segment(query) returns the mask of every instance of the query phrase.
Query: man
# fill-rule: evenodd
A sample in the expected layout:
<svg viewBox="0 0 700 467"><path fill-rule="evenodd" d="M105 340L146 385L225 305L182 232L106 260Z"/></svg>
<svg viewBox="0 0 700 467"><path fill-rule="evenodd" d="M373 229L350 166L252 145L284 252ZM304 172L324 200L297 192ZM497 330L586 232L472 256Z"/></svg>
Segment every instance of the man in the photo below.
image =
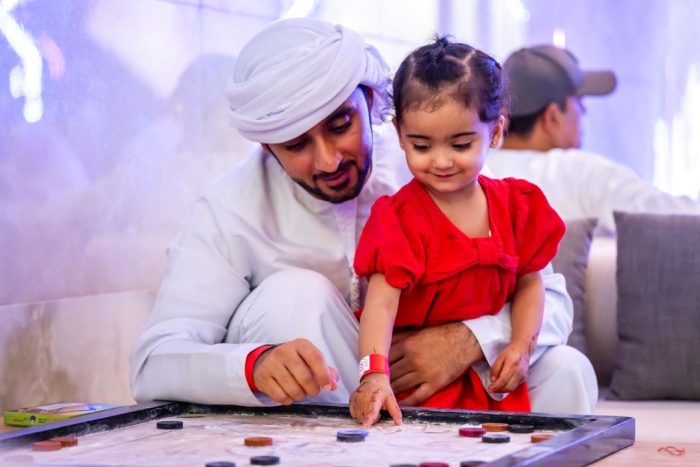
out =
<svg viewBox="0 0 700 467"><path fill-rule="evenodd" d="M564 219L597 218L599 233L615 233L613 211L685 213L700 213L700 204L686 197L676 197L660 191L629 168L606 159L598 155L581 151L581 117L586 112L581 98L587 96L611 94L616 87L616 77L611 71L582 71L572 53L551 45L541 45L518 50L505 60L504 69L507 74L512 98L509 125L501 150L493 151L487 164L497 177L514 177L526 179L540 186L551 204Z"/></svg>
<svg viewBox="0 0 700 467"><path fill-rule="evenodd" d="M136 400L166 399L215 404L255 405L301 401L346 403L358 380L358 324L352 312L360 306L363 286L351 272L356 242L376 198L393 192L408 180L407 168L391 125L378 126L389 107L389 70L380 55L357 34L345 28L310 19L295 19L273 23L250 41L240 53L228 92L233 124L246 138L261 143L260 149L217 180L195 206L189 226L169 249L169 267L150 321L132 355L132 389ZM395 335L389 357L394 391L418 388L403 404L417 405L473 365L484 375L510 336L509 310L507 306L498 315ZM546 299L544 320L529 377L533 410L556 412L591 412L597 398L596 380L589 361L579 352L563 344L571 330L572 308L561 275L545 272Z"/></svg>

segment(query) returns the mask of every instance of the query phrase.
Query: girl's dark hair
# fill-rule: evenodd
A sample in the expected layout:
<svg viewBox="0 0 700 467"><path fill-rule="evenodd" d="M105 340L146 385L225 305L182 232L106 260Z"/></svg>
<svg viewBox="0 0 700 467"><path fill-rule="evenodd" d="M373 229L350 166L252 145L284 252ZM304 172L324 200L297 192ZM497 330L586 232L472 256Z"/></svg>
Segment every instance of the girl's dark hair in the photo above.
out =
<svg viewBox="0 0 700 467"><path fill-rule="evenodd" d="M467 108L472 107L477 110L480 120L484 122L493 122L505 111L504 86L501 67L497 61L487 54L466 44L453 42L444 36L435 38L433 43L418 48L403 60L398 69L393 80L393 101L396 118L400 123L404 110L441 105L440 91L445 91L459 102L463 103Z"/></svg>

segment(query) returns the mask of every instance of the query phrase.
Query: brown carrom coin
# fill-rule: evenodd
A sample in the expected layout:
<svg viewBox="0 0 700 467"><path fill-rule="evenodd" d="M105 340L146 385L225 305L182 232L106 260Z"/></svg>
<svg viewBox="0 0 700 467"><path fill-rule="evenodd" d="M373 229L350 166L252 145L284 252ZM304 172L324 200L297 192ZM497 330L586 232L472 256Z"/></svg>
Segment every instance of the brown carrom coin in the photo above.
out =
<svg viewBox="0 0 700 467"><path fill-rule="evenodd" d="M61 436L63 437L59 437L51 438L50 441L57 441L61 443L62 447L68 447L77 446L78 444L78 440L76 437L72 436Z"/></svg>
<svg viewBox="0 0 700 467"><path fill-rule="evenodd" d="M244 439L245 446L256 447L270 446L273 442L272 438L260 436L261 437L248 437Z"/></svg>
<svg viewBox="0 0 700 467"><path fill-rule="evenodd" d="M555 436L555 434L551 433L537 433L531 435L531 442L533 443L537 443L548 440Z"/></svg>
<svg viewBox="0 0 700 467"><path fill-rule="evenodd" d="M506 423L482 423L481 425L483 429L484 429L488 432L503 432L508 430L509 425Z"/></svg>
<svg viewBox="0 0 700 467"><path fill-rule="evenodd" d="M58 441L46 440L48 441L40 441L32 443L32 449L35 451L55 451L59 450L64 446Z"/></svg>

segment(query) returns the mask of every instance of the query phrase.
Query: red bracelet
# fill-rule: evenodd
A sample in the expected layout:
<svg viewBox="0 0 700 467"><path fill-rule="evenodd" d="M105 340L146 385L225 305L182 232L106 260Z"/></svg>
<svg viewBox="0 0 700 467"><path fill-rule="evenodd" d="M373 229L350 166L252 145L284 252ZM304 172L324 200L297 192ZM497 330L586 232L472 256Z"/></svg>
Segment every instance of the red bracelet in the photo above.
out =
<svg viewBox="0 0 700 467"><path fill-rule="evenodd" d="M246 358L244 371L246 380L248 385L250 389L254 392L258 391L257 387L254 381L254 370L255 364L259 356L266 351L275 346L273 345L263 345L249 352Z"/></svg>
<svg viewBox="0 0 700 467"><path fill-rule="evenodd" d="M359 375L361 380L365 375L373 373L383 373L389 375L389 363L388 358L380 354L371 354L362 358L359 363Z"/></svg>

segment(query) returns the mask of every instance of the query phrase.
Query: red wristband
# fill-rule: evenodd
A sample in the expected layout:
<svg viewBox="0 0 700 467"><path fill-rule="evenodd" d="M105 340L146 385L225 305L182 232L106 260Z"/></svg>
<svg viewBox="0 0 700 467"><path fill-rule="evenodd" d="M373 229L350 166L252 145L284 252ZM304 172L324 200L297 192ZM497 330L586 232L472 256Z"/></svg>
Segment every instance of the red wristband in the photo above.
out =
<svg viewBox="0 0 700 467"><path fill-rule="evenodd" d="M247 355L245 363L245 368L244 370L247 383L250 389L254 392L258 391L254 381L254 370L255 364L260 355L275 346L273 345L263 345L253 350Z"/></svg>
<svg viewBox="0 0 700 467"><path fill-rule="evenodd" d="M362 358L359 363L359 375L361 380L365 375L373 373L383 373L389 375L389 363L388 358L380 354L371 354Z"/></svg>

